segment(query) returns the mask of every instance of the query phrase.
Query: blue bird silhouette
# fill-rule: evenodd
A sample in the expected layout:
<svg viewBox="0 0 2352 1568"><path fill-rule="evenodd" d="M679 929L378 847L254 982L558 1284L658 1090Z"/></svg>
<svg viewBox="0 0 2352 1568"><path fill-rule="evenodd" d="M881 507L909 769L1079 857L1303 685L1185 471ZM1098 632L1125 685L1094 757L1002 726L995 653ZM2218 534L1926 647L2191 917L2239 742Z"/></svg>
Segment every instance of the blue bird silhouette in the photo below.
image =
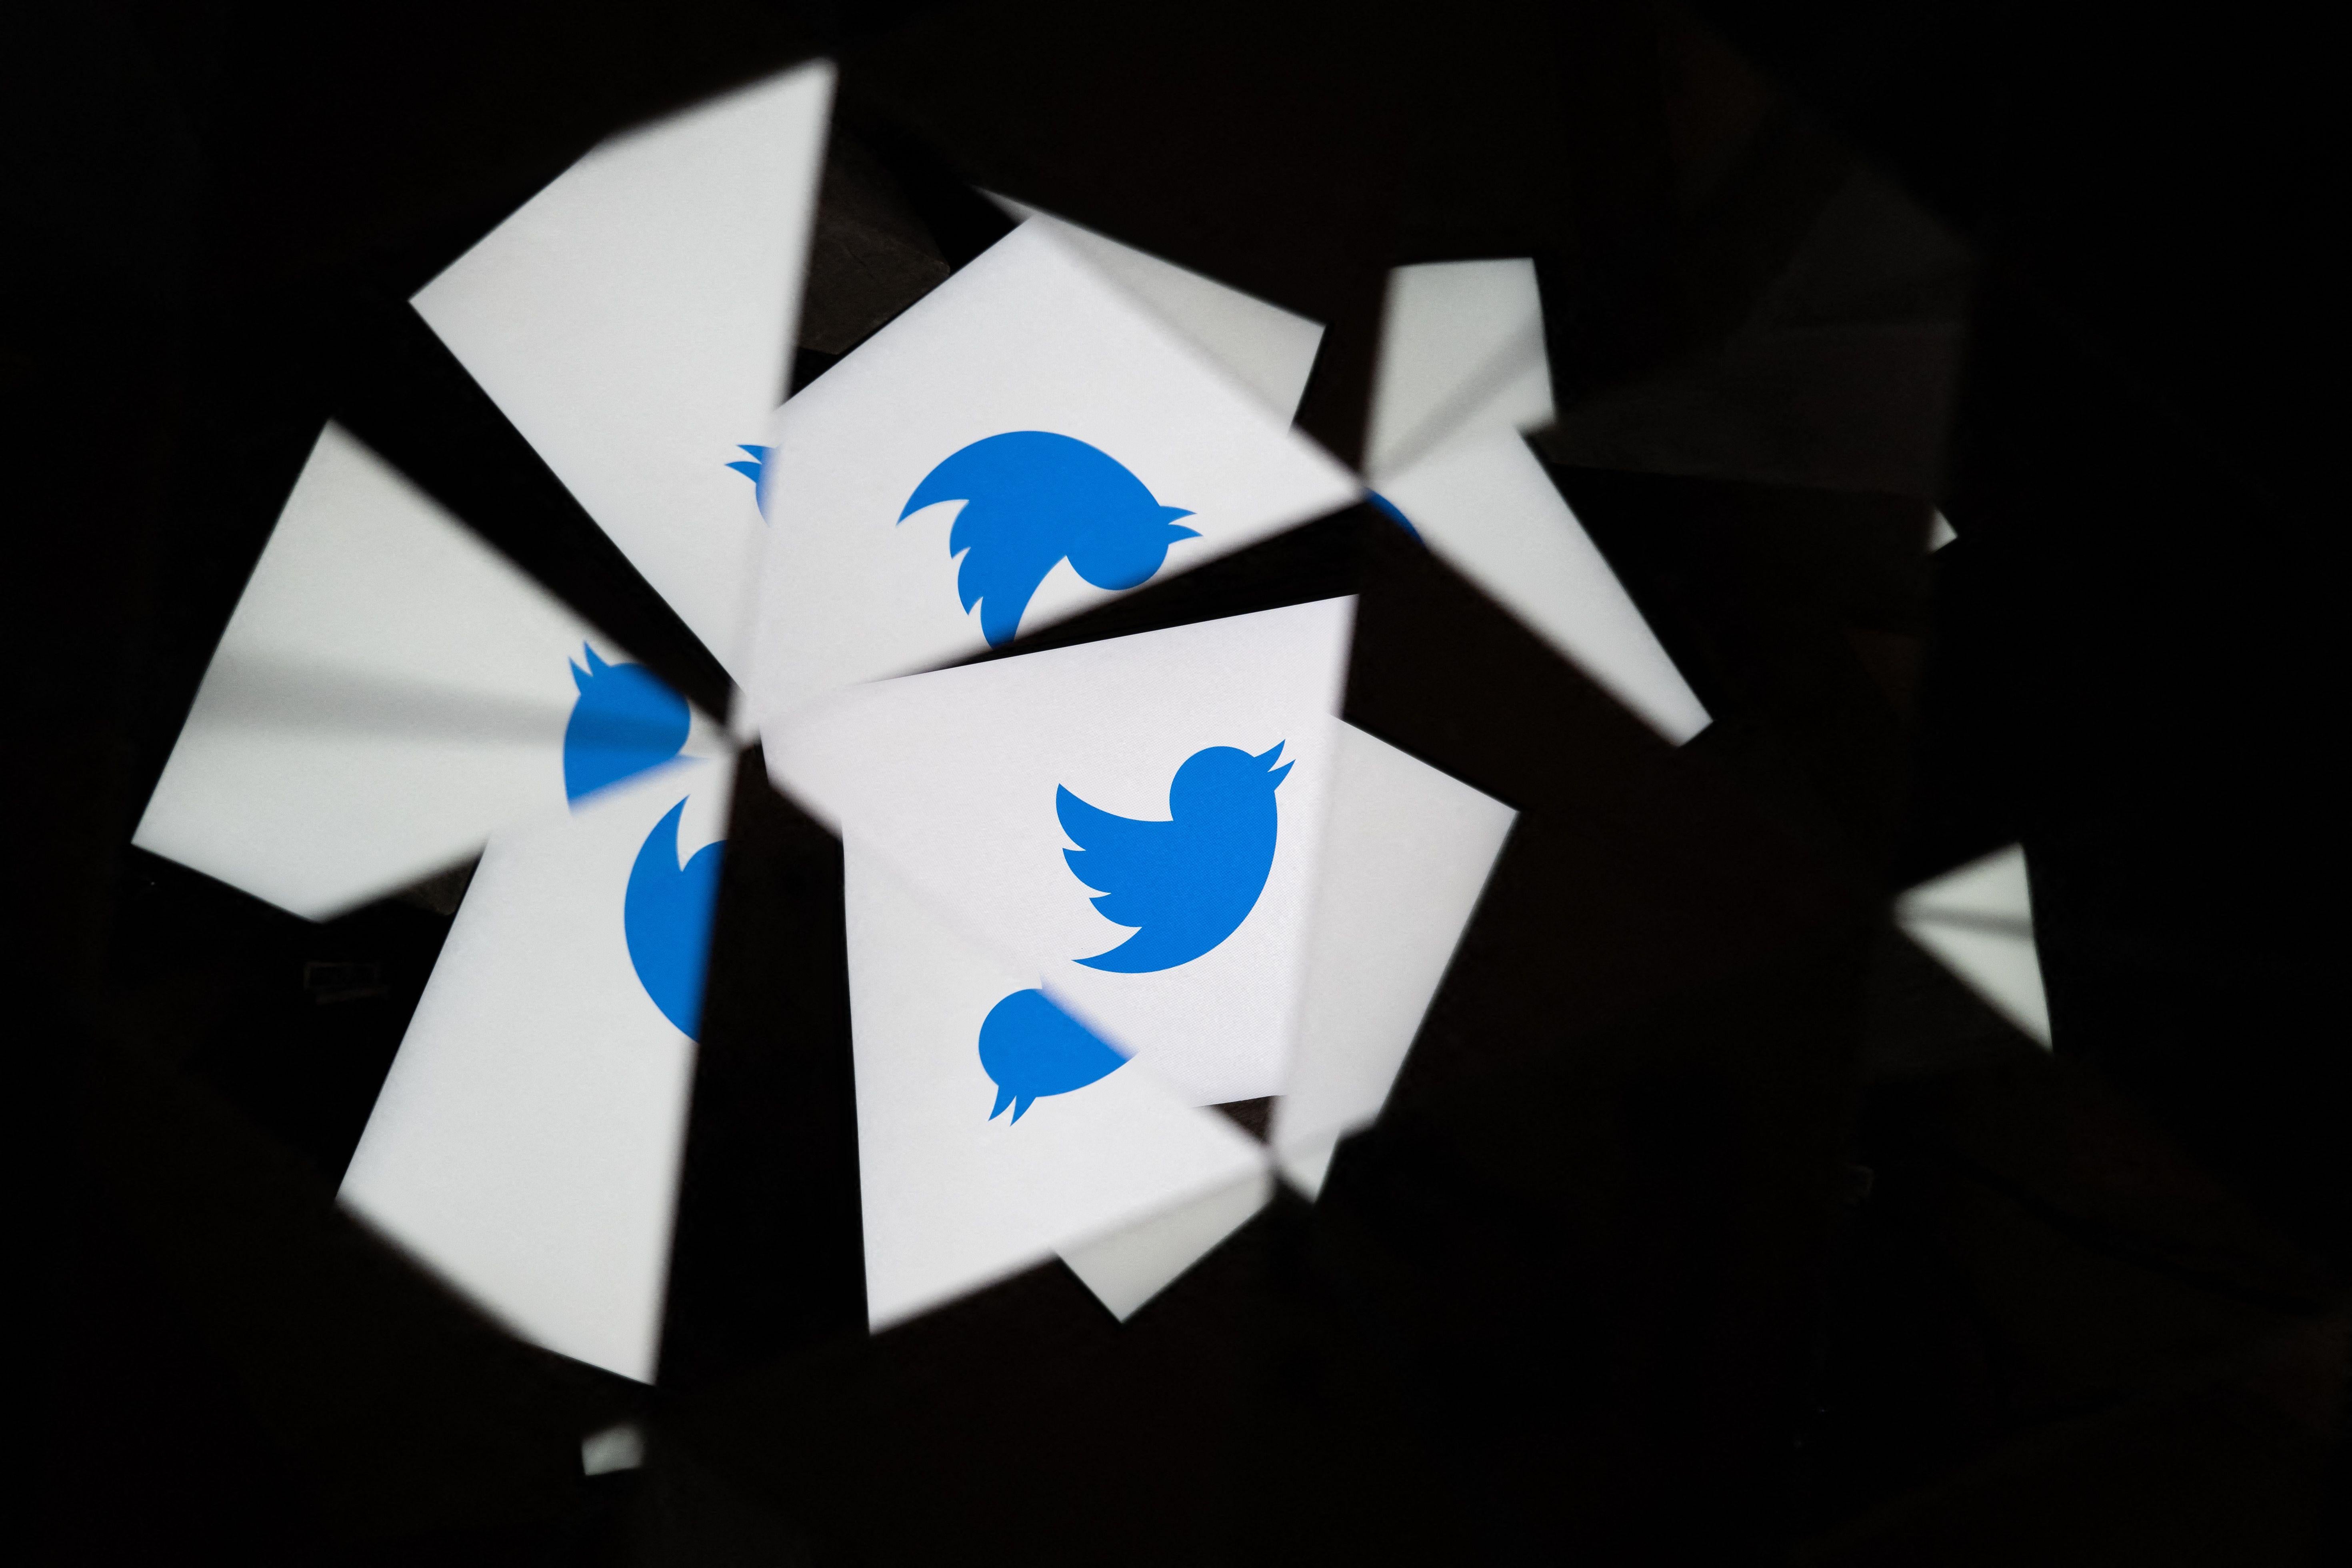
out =
<svg viewBox="0 0 2352 1568"><path fill-rule="evenodd" d="M644 667L633 663L609 664L583 644L588 667L571 666L578 694L565 730L562 757L567 798L574 802L591 792L647 770L677 755L688 738L690 723L688 703Z"/></svg>
<svg viewBox="0 0 2352 1568"><path fill-rule="evenodd" d="M1177 770L1170 789L1170 821L1136 820L1105 812L1057 785L1056 812L1062 829L1080 847L1065 850L1066 862L1083 885L1098 892L1094 907L1115 924L1138 928L1121 945L1079 963L1108 973L1139 973L1172 968L1199 957L1219 944L1241 924L1258 900L1271 867L1279 825L1275 792L1293 764L1272 765L1283 744L1254 756L1235 747L1210 747L1193 753Z"/></svg>
<svg viewBox="0 0 2352 1568"><path fill-rule="evenodd" d="M999 1087L990 1121L1012 1105L1016 1123L1036 1098L1062 1094L1095 1082L1124 1064L1126 1058L1048 999L1042 991L1032 989L1013 993L994 1005L983 1022L977 1043L982 1065Z"/></svg>
<svg viewBox="0 0 2352 1568"><path fill-rule="evenodd" d="M1192 512L1160 504L1144 484L1118 461L1087 442L1045 431L1016 431L987 437L952 453L921 481L900 513L899 521L934 504L960 499L967 502L950 531L950 555L962 554L957 587L965 612L980 605L982 634L992 647L1012 640L1036 586L1066 555L1080 576L1098 588L1125 589L1141 584L1160 570L1171 543L1200 535L1173 522Z"/></svg>
<svg viewBox="0 0 2352 1568"><path fill-rule="evenodd" d="M714 841L680 866L677 838L684 798L662 817L641 846L632 868L624 896L624 930L631 962L645 991L666 1017L689 1038L698 1037L699 1014L723 845Z"/></svg>

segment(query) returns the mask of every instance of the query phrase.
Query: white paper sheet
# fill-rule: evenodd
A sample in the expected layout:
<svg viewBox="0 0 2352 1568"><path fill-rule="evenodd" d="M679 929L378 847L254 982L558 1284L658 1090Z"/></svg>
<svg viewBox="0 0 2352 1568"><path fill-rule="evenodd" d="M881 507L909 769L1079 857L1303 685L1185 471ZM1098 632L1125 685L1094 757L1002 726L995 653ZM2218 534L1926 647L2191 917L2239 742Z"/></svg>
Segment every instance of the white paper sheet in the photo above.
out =
<svg viewBox="0 0 2352 1568"><path fill-rule="evenodd" d="M761 444L771 413L785 393L835 74L819 60L605 142L550 184L414 297L418 310L602 528L740 682L748 652L749 584L764 535L752 480L729 464L757 461L740 448Z"/></svg>
<svg viewBox="0 0 2352 1568"><path fill-rule="evenodd" d="M566 732L579 736L579 714L628 684L643 697L644 671L337 425L323 430L233 615L133 842L306 917L321 921L466 859L508 823L566 811ZM657 713L622 741L649 765L670 754L715 756L728 746L713 721L670 696L667 727Z"/></svg>
<svg viewBox="0 0 2352 1568"><path fill-rule="evenodd" d="M1532 260L1515 258L1423 264L1397 268L1391 274L1368 432L1366 467L1376 488L1442 444L1475 433L1541 427L1554 418L1539 292Z"/></svg>
<svg viewBox="0 0 2352 1568"><path fill-rule="evenodd" d="M1288 1077L1270 1130L1286 1174L1311 1196L1318 1194L1336 1141L1377 1118L1517 816L1515 810L1353 726L1341 724L1338 733L1336 774L1315 890L1298 1036Z"/></svg>
<svg viewBox="0 0 2352 1568"><path fill-rule="evenodd" d="M715 857L706 851L723 833L732 774L727 763L706 760L615 786L566 819L495 837L476 873L347 1173L341 1201L524 1339L641 1382L654 1377L695 1047L680 1026L698 1008L699 989L663 968L655 946L708 931Z"/></svg>
<svg viewBox="0 0 2352 1568"><path fill-rule="evenodd" d="M1285 1066L1354 601L1341 598L871 684L840 693L766 735L766 759L778 785L863 842L979 941L995 946L1196 1105L1257 1098L1279 1091ZM1066 849L1103 850L1071 838L1060 791L1105 814L1171 827L1171 785L1196 755L1228 747L1203 767L1234 766L1233 816L1223 805L1187 815L1167 839L1187 857L1151 889L1114 878L1166 917L1134 922L1108 920L1092 900L1120 889L1081 880ZM1272 800L1272 859L1234 873L1264 877L1240 923L1197 958L1139 973L1081 963L1126 948L1128 963L1146 955L1125 945L1139 931L1155 942L1181 935L1196 874L1234 834L1254 832L1251 802Z"/></svg>
<svg viewBox="0 0 2352 1568"><path fill-rule="evenodd" d="M1006 639L993 621L1019 610L1018 627L1032 628L1352 502L1360 492L1355 479L1043 226L1024 224L887 326L778 411L762 479L771 531L761 581L752 697L762 731L773 732L798 707L840 687L943 664ZM1072 516L1058 510L1068 497L1086 498ZM919 493L940 498L908 510Z"/></svg>
<svg viewBox="0 0 2352 1568"><path fill-rule="evenodd" d="M1294 417L1308 381L1324 330L1324 325L1104 235L992 193L989 198L1013 216L1045 226L1059 240L1134 296L1285 418Z"/></svg>
<svg viewBox="0 0 2352 1568"><path fill-rule="evenodd" d="M1381 494L1403 514L1427 546L1495 598L1528 626L1673 743L1681 744L1707 725L1709 716L1536 458L1515 430L1507 427L1476 432L1450 441L1382 483Z"/></svg>
<svg viewBox="0 0 2352 1568"><path fill-rule="evenodd" d="M877 1331L1032 1265L1066 1247L1083 1257L1089 1240L1150 1216L1182 1211L1265 1180L1263 1151L1216 1113L1189 1108L1138 1060L1112 1065L1084 1084L993 1112L1001 1092L981 1054L982 1031L1000 1003L1036 987L1038 977L967 940L865 846L854 828L845 842L845 875L868 1313ZM1133 1310L1131 1282L1107 1277L1107 1304Z"/></svg>
<svg viewBox="0 0 2352 1568"><path fill-rule="evenodd" d="M1273 1196L1273 1175L1262 1166L1224 1187L1093 1240L1056 1248L1063 1260L1117 1318L1126 1321L1160 1294L1255 1215Z"/></svg>
<svg viewBox="0 0 2352 1568"><path fill-rule="evenodd" d="M2021 847L2012 846L1911 889L1895 901L1899 927L2021 1030L2046 1047L2052 1044L2051 1023L2034 936L2026 861Z"/></svg>

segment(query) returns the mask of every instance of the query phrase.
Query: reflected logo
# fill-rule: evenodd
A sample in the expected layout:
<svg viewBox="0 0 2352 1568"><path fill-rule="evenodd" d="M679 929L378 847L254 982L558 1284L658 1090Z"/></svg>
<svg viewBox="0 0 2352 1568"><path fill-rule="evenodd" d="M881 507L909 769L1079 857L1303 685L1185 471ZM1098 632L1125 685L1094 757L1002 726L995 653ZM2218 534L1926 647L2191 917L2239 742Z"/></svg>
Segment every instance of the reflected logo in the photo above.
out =
<svg viewBox="0 0 2352 1568"><path fill-rule="evenodd" d="M687 702L642 666L631 663L609 664L583 644L588 667L571 666L578 694L565 730L562 756L567 799L575 802L590 793L647 770L677 755L688 734L689 715Z"/></svg>
<svg viewBox="0 0 2352 1568"><path fill-rule="evenodd" d="M1255 906L1270 870L1279 826L1275 792L1293 764L1273 765L1283 746L1280 742L1262 754L1220 746L1197 751L1178 768L1169 790L1170 820L1134 820L1106 812L1057 786L1056 811L1064 833L1079 847L1064 851L1066 863L1082 885L1097 891L1096 909L1117 925L1138 928L1121 945L1079 963L1109 973L1138 973L1169 969L1199 958L1230 936Z"/></svg>
<svg viewBox="0 0 2352 1568"><path fill-rule="evenodd" d="M982 1026L978 1045L981 1062L998 1089L990 1121L1012 1106L1016 1123L1035 1099L1066 1093L1099 1080L1125 1063L1126 1058L1048 999L1042 991L1032 989L1011 994L993 1006Z"/></svg>
<svg viewBox="0 0 2352 1568"><path fill-rule="evenodd" d="M641 985L663 1015L688 1038L698 1038L699 1016L723 844L711 842L680 865L677 837L685 799L681 799L658 822L637 852L623 900L625 944Z"/></svg>
<svg viewBox="0 0 2352 1568"><path fill-rule="evenodd" d="M1018 431L991 437L961 448L934 468L908 499L898 521L943 501L964 500L949 536L950 556L962 555L957 581L961 602L967 614L979 605L983 637L992 647L1012 641L1033 594L1056 563L1066 557L1078 575L1098 588L1119 590L1139 586L1159 571L1172 542L1199 534L1173 521L1192 513L1159 503L1146 486L1117 460L1085 441L1043 431Z"/></svg>

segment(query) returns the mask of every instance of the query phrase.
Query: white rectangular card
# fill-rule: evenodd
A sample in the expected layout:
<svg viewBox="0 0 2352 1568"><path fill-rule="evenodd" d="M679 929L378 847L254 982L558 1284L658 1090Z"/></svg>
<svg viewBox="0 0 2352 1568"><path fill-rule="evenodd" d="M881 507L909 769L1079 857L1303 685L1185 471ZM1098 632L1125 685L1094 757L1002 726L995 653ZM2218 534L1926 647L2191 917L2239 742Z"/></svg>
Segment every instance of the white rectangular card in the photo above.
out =
<svg viewBox="0 0 2352 1568"><path fill-rule="evenodd" d="M1198 1105L1258 1098L1281 1089L1354 605L1340 598L859 686L813 707L765 736L767 763L778 784L861 841L980 942L1040 975L1045 987Z"/></svg>
<svg viewBox="0 0 2352 1568"><path fill-rule="evenodd" d="M1266 1192L1264 1151L1216 1113L1191 1109L1138 1061L1128 1061L1038 996L1035 976L969 941L865 847L854 828L845 841L845 878L869 1322L877 1331L1046 1258L1150 1215L1192 1210L1202 1200ZM1113 1268L1099 1270L1113 1310L1133 1310L1140 1286Z"/></svg>
<svg viewBox="0 0 2352 1568"><path fill-rule="evenodd" d="M296 913L321 921L463 860L509 822L563 814L568 797L679 755L718 755L726 737L339 426L323 430L234 613L133 841Z"/></svg>
<svg viewBox="0 0 2352 1568"><path fill-rule="evenodd" d="M1519 258L1427 263L1395 268L1391 275L1367 437L1366 469L1384 494L1390 478L1444 442L1475 433L1540 427L1554 418L1539 289L1532 259Z"/></svg>
<svg viewBox="0 0 2352 1568"><path fill-rule="evenodd" d="M654 1377L692 1072L701 974L732 775L725 761L698 761L613 787L570 817L495 837L478 869L347 1172L341 1201L524 1339L641 1382Z"/></svg>
<svg viewBox="0 0 2352 1568"><path fill-rule="evenodd" d="M1343 723L1337 733L1335 778L1315 889L1297 1042L1282 1097L1276 1106L1271 1134L1286 1175L1311 1195L1318 1192L1337 1140L1377 1118L1517 817L1513 809L1368 733Z"/></svg>
<svg viewBox="0 0 2352 1568"><path fill-rule="evenodd" d="M968 656L1129 589L1351 503L1360 492L1352 477L1223 369L1041 225L1024 223L783 405L772 427L761 487L771 527L761 581L752 699L762 731L772 731L806 702L853 683L908 673Z"/></svg>
<svg viewBox="0 0 2352 1568"><path fill-rule="evenodd" d="M786 386L835 73L820 60L608 140L557 178L414 297L417 310L601 527L740 682L746 667L751 576L764 533L755 500L756 447Z"/></svg>
<svg viewBox="0 0 2352 1568"><path fill-rule="evenodd" d="M1003 197L990 198L1016 217L1042 226L1148 307L1285 418L1294 417L1309 379L1324 330L1322 324L1106 236Z"/></svg>

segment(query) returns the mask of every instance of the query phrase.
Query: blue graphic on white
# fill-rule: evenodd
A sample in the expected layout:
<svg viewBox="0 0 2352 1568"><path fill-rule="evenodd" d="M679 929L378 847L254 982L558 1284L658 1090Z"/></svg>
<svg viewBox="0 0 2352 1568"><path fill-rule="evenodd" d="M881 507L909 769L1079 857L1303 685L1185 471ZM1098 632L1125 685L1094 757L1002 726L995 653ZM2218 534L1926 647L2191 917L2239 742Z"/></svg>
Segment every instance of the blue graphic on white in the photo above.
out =
<svg viewBox="0 0 2352 1568"><path fill-rule="evenodd" d="M1210 747L1195 752L1180 766L1169 789L1171 821L1129 819L1101 810L1057 785L1056 810L1064 833L1080 847L1064 850L1066 861L1082 884L1099 892L1092 903L1111 922L1139 929L1118 947L1078 963L1107 973L1140 973L1173 968L1207 953L1238 928L1255 904L1270 871L1279 826L1275 791L1294 764L1272 765L1283 747L1278 744L1256 756L1234 747Z"/></svg>
<svg viewBox="0 0 2352 1568"><path fill-rule="evenodd" d="M743 475L753 483L755 500L764 521L766 516L764 493L761 488L761 477L770 448L764 446L739 444L739 449L749 455L747 459L730 462L726 467Z"/></svg>
<svg viewBox="0 0 2352 1568"><path fill-rule="evenodd" d="M593 791L638 773L677 756L685 742L690 725L688 703L644 667L633 663L609 664L583 644L588 667L571 666L579 694L566 726L562 756L566 797L572 802Z"/></svg>
<svg viewBox="0 0 2352 1568"><path fill-rule="evenodd" d="M739 449L749 455L748 459L729 462L726 467L743 475L756 485L760 481L769 448L763 446L739 444Z"/></svg>
<svg viewBox="0 0 2352 1568"><path fill-rule="evenodd" d="M632 963L646 994L669 1021L690 1038L698 1037L703 987L723 846L718 841L706 846L680 867L677 837L685 799L679 800L653 828L635 857L624 898L624 932Z"/></svg>
<svg viewBox="0 0 2352 1568"><path fill-rule="evenodd" d="M950 531L950 555L963 554L957 580L961 603L967 613L979 604L984 639L993 647L1012 640L1033 594L1055 565L1066 556L1081 577L1097 587L1118 590L1140 585L1160 570L1171 543L1200 535L1173 522L1191 511L1160 504L1144 484L1118 461L1085 441L1043 431L1017 431L987 437L960 449L931 470L907 502L898 521L934 504L961 499L966 502Z"/></svg>
<svg viewBox="0 0 2352 1568"><path fill-rule="evenodd" d="M1391 501L1378 492L1368 489L1365 493L1367 501L1378 511L1401 526L1416 541L1421 540L1418 531L1402 510Z"/></svg>
<svg viewBox="0 0 2352 1568"><path fill-rule="evenodd" d="M1012 993L994 1005L982 1026L978 1046L982 1067L999 1088L990 1121L1012 1105L1016 1123L1036 1098L1062 1094L1097 1081L1123 1064L1128 1058L1045 997L1042 991L1032 989Z"/></svg>

